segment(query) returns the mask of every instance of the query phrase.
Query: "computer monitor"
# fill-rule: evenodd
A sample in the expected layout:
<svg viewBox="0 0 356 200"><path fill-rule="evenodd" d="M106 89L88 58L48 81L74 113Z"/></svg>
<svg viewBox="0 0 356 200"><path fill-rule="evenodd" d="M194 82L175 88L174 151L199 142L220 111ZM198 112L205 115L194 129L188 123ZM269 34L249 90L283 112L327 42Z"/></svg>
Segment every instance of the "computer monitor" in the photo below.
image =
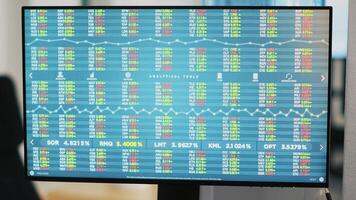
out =
<svg viewBox="0 0 356 200"><path fill-rule="evenodd" d="M24 111L26 146L26 175L33 180L47 180L152 183L188 183L223 185L296 186L324 187L328 185L330 98L331 11L328 7L169 7L23 7L23 49Z"/></svg>

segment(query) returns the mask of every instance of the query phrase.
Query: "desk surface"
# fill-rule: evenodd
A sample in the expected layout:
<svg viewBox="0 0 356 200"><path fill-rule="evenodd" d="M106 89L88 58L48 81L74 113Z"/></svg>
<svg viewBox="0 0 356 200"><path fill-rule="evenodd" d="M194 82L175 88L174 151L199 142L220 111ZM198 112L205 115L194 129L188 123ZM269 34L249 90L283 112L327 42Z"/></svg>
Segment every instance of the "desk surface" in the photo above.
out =
<svg viewBox="0 0 356 200"><path fill-rule="evenodd" d="M157 185L144 185L122 184L118 185L106 184L71 184L69 185L65 185L49 191L47 196L44 200L99 200L97 199L104 200L157 200Z"/></svg>

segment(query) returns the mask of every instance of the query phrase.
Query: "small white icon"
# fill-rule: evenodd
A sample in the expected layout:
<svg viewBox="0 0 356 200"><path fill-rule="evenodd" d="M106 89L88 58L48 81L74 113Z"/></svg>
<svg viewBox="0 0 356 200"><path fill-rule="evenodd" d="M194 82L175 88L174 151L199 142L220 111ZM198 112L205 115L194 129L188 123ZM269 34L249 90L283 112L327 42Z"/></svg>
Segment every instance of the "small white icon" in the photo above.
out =
<svg viewBox="0 0 356 200"><path fill-rule="evenodd" d="M293 75L291 73L287 73L285 77L287 80L292 80L293 79Z"/></svg>
<svg viewBox="0 0 356 200"><path fill-rule="evenodd" d="M217 73L217 81L222 81L222 73Z"/></svg>
<svg viewBox="0 0 356 200"><path fill-rule="evenodd" d="M89 74L89 78L87 78L87 80L92 81L98 80L95 78L95 74L96 73L92 72Z"/></svg>
<svg viewBox="0 0 356 200"><path fill-rule="evenodd" d="M324 177L320 177L319 180L320 182L324 182Z"/></svg>
<svg viewBox="0 0 356 200"><path fill-rule="evenodd" d="M258 80L258 73L253 73L252 81L255 82L259 81Z"/></svg>
<svg viewBox="0 0 356 200"><path fill-rule="evenodd" d="M325 76L323 75L321 75L321 81L322 83L325 79Z"/></svg>
<svg viewBox="0 0 356 200"><path fill-rule="evenodd" d="M131 73L130 72L126 72L125 75L126 78L129 79L131 78Z"/></svg>
<svg viewBox="0 0 356 200"><path fill-rule="evenodd" d="M285 82L292 83L290 82L295 82L297 81L292 78L294 78L292 73L286 73L285 75L285 79L281 80L281 82Z"/></svg>
<svg viewBox="0 0 356 200"><path fill-rule="evenodd" d="M32 176L35 174L34 171L30 171L30 173L28 173Z"/></svg>
<svg viewBox="0 0 356 200"><path fill-rule="evenodd" d="M58 72L56 79L57 80L64 80L65 79L63 75L63 72L59 71L61 72Z"/></svg>

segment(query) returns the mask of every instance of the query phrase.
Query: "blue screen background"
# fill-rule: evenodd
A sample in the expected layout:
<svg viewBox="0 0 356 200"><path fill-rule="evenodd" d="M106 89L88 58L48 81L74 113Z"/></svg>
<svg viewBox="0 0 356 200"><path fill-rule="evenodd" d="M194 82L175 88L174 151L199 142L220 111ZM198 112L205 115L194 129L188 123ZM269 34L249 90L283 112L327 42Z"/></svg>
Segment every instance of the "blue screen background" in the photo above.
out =
<svg viewBox="0 0 356 200"><path fill-rule="evenodd" d="M169 179L270 182L326 183L327 148L329 24L329 12L325 10L307 10L207 9L25 9L25 43L26 123L28 175L38 177L63 177L137 179Z"/></svg>

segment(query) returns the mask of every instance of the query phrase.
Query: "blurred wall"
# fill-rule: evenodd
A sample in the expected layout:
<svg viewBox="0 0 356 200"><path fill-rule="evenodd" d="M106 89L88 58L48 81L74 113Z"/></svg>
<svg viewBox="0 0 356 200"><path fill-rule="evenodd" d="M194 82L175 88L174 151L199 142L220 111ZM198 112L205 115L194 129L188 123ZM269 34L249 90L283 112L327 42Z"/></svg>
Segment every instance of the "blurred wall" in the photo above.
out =
<svg viewBox="0 0 356 200"><path fill-rule="evenodd" d="M0 2L0 21L1 25L0 32L0 75L6 74L10 76L15 82L17 89L17 93L18 97L22 97L21 93L22 89L22 81L21 83L22 72L21 68L22 64L21 39L21 5L27 3L27 0L22 1L2 0ZM19 98L19 103L22 104L22 98Z"/></svg>
<svg viewBox="0 0 356 200"><path fill-rule="evenodd" d="M340 59L346 58L347 47L347 43L348 21L348 5L349 1L354 1L352 0L326 0L325 4L328 6L332 6L333 8L333 42L332 46L333 50L333 58L337 58Z"/></svg>
<svg viewBox="0 0 356 200"><path fill-rule="evenodd" d="M346 85L346 115L345 134L344 167L343 190L343 194L344 200L352 200L356 198L356 159L356 133L355 135L356 125L355 121L356 113L356 53L356 1L350 0L349 4L349 28L347 68Z"/></svg>

